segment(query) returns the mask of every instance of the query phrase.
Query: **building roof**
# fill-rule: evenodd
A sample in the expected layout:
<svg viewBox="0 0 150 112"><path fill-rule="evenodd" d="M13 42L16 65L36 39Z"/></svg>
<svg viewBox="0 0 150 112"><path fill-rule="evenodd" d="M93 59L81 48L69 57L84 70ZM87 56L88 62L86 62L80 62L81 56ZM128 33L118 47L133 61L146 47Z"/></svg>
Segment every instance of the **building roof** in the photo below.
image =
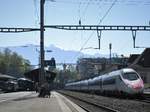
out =
<svg viewBox="0 0 150 112"><path fill-rule="evenodd" d="M139 54L131 54L128 60L128 63L132 63L141 55Z"/></svg>
<svg viewBox="0 0 150 112"><path fill-rule="evenodd" d="M142 54L135 59L135 61L129 66L139 65L143 67L150 67L150 57L149 59L150 55L150 48L146 48L142 53Z"/></svg>

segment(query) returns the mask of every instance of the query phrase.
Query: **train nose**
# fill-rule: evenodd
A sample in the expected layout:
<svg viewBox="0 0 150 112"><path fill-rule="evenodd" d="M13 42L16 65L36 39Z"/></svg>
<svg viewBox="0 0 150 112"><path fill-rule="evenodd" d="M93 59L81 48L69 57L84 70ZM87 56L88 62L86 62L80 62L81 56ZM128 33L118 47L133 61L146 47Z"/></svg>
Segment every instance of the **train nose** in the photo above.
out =
<svg viewBox="0 0 150 112"><path fill-rule="evenodd" d="M133 89L141 89L143 87L140 85L135 85L137 86L133 85L133 87L132 85Z"/></svg>
<svg viewBox="0 0 150 112"><path fill-rule="evenodd" d="M139 81L139 82L133 84L132 87L134 89L142 89L144 86L143 81Z"/></svg>

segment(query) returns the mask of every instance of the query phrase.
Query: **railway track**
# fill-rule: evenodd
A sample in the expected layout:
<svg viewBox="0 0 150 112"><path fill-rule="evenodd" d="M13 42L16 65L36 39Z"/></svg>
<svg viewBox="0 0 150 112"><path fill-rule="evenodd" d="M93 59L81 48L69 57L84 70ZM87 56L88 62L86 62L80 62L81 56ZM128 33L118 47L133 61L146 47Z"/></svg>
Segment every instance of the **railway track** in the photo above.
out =
<svg viewBox="0 0 150 112"><path fill-rule="evenodd" d="M143 99L145 100L136 99L136 101L138 101L146 103L150 103L150 99Z"/></svg>
<svg viewBox="0 0 150 112"><path fill-rule="evenodd" d="M147 103L150 103L150 99L148 98L139 99L141 98L137 99L133 99L136 101Z"/></svg>
<svg viewBox="0 0 150 112"><path fill-rule="evenodd" d="M140 100L141 101L146 103L150 103L150 94L143 94L144 99Z"/></svg>
<svg viewBox="0 0 150 112"><path fill-rule="evenodd" d="M63 94L73 101L81 107L83 108L88 112L134 112L132 111L137 112L149 112L150 108L150 104L148 99L137 99L139 101L136 101L136 99L128 99L119 98L111 97L101 96L93 94L84 93L71 91L57 91L60 92L62 94ZM80 101L81 103L81 104L79 103ZM87 105L89 106L86 106ZM92 110L93 109L95 110Z"/></svg>
<svg viewBox="0 0 150 112"><path fill-rule="evenodd" d="M59 91L60 93L70 98L72 99L70 100L74 100L72 101L77 102L78 105L82 108L88 112L98 111L103 112L121 112L118 110L114 109L107 106L98 104L94 102L89 101L89 100L77 97L76 97L72 95L66 94L65 92Z"/></svg>

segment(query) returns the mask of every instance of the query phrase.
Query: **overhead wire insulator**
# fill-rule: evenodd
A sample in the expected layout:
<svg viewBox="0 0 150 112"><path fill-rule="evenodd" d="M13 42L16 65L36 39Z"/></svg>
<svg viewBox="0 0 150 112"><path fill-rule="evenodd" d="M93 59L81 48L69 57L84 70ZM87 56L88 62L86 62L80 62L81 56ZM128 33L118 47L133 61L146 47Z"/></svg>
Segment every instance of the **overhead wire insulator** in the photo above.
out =
<svg viewBox="0 0 150 112"><path fill-rule="evenodd" d="M98 42L99 47L98 47L100 51L100 46L101 34L102 31L100 30L101 31L97 30Z"/></svg>
<svg viewBox="0 0 150 112"><path fill-rule="evenodd" d="M79 25L81 25L81 18L79 21Z"/></svg>
<svg viewBox="0 0 150 112"><path fill-rule="evenodd" d="M132 31L133 43L133 47L136 48L135 44L136 36L136 30L134 30Z"/></svg>

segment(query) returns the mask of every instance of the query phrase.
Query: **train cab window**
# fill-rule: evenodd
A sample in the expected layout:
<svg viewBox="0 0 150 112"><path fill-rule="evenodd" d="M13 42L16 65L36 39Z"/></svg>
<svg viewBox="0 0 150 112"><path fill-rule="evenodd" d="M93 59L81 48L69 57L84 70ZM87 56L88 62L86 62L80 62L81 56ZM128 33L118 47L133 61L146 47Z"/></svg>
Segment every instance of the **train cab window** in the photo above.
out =
<svg viewBox="0 0 150 112"><path fill-rule="evenodd" d="M136 80L140 77L134 72L128 72L130 73L125 73L122 75L124 79L127 79L133 81L131 80Z"/></svg>

